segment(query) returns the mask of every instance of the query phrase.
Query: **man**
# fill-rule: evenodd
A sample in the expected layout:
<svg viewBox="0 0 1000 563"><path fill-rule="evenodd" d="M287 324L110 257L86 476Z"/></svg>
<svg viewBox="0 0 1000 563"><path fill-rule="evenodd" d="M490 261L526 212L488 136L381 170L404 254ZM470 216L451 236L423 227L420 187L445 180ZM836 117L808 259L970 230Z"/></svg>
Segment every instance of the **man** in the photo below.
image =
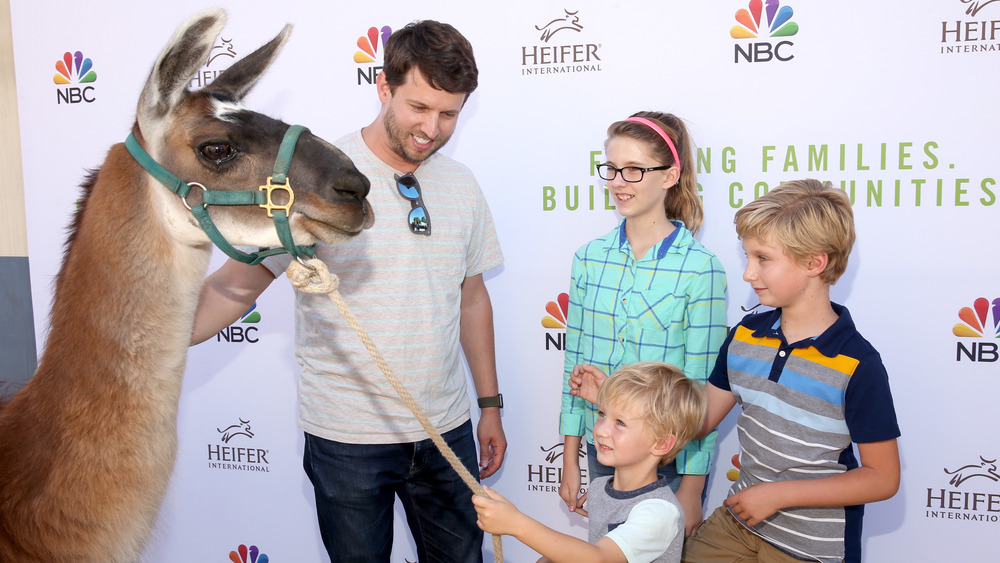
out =
<svg viewBox="0 0 1000 563"><path fill-rule="evenodd" d="M491 303L481 274L503 262L489 209L472 173L464 165L437 153L455 130L458 116L479 81L471 44L451 25L422 20L395 32L385 44L383 71L375 82L382 108L373 123L335 143L372 182L368 199L377 218L373 227L340 246L318 245L317 255L340 280L339 291L396 374L469 470L485 479L502 465L507 442L502 429L495 359ZM327 296L299 292L296 297L296 356L302 368L299 381L300 425L306 433L304 467L314 486L319 524L323 540L332 561L388 561L391 552L393 505L397 495L404 507L420 561L481 561L482 534L466 487L386 380L357 337ZM235 320L290 262L287 255L252 267L231 260L205 281L192 341L202 342ZM465 353L482 409L477 431L480 447L478 458L472 436L465 374L458 345Z"/></svg>

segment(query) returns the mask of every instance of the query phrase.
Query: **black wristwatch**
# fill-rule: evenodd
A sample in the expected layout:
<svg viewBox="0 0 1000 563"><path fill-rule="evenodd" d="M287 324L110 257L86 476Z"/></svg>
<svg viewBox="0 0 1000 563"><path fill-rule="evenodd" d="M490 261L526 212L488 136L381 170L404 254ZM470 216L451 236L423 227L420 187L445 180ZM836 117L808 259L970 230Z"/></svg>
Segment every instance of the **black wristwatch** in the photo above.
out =
<svg viewBox="0 0 1000 563"><path fill-rule="evenodd" d="M503 399L502 394L498 394L495 396L478 398L478 404L479 408L483 408L496 407L503 408Z"/></svg>

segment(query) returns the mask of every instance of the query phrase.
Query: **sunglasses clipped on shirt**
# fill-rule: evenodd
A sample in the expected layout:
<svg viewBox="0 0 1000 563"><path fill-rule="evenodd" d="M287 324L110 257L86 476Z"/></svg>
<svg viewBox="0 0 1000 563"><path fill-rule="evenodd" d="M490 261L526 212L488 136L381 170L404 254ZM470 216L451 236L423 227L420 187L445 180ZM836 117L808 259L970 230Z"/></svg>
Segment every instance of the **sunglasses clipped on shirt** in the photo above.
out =
<svg viewBox="0 0 1000 563"><path fill-rule="evenodd" d="M430 216L422 199L419 182L411 172L403 175L396 174L395 177L397 190L401 196L410 201L411 205L411 211L409 212L407 221L411 232L415 234L429 236L431 233L431 227Z"/></svg>

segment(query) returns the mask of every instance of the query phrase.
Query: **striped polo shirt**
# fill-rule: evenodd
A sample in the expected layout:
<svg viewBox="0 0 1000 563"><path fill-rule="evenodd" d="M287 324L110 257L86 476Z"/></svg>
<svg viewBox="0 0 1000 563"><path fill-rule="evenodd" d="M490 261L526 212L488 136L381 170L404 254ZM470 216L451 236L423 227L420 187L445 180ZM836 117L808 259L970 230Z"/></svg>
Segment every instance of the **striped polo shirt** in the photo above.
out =
<svg viewBox="0 0 1000 563"><path fill-rule="evenodd" d="M737 422L741 464L740 477L730 490L730 495L757 483L827 477L858 467L852 444L891 440L900 436L886 372L878 352L858 333L847 309L832 303L839 319L818 337L788 344L780 330L781 309L748 315L730 332L709 381L719 389L730 390L743 410ZM799 558L824 562L860 561L861 520L864 506L850 506L784 508L751 529L775 546Z"/></svg>
<svg viewBox="0 0 1000 563"><path fill-rule="evenodd" d="M412 204L397 192L394 170L370 151L358 130L335 143L372 183L368 199L375 215L373 227L338 245L317 244L317 255L339 279L339 292L392 370L441 434L455 428L470 418L465 366L460 353L461 286L465 279L499 265L503 260L489 207L474 176L466 166L438 152L426 160L415 171L432 226L431 236L410 233L407 220ZM428 435L388 381L350 325L327 295L296 292L295 325L296 357L301 367L299 382L299 424L304 431L326 439L353 444L404 443L427 439ZM276 275L283 274L290 260L285 254L263 262Z"/></svg>

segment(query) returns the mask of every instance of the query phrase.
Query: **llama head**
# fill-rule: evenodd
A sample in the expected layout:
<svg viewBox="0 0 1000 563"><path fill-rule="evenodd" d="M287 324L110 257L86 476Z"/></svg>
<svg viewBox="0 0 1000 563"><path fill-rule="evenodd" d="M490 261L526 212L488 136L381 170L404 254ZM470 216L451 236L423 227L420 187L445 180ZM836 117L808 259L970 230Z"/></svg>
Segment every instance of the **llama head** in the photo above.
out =
<svg viewBox="0 0 1000 563"><path fill-rule="evenodd" d="M223 72L208 86L197 92L187 89L191 78L206 60L225 22L225 12L213 9L188 19L177 31L156 62L139 99L135 135L152 158L183 182L221 191L257 191L272 174L288 124L244 107L242 100L279 53L291 32L289 24L273 39ZM322 242L333 243L353 235L370 226L374 218L365 200L370 184L341 151L305 130L298 139L287 172L289 187L295 195L289 213L290 230L297 246ZM280 246L279 238L267 212L256 205L210 205L207 211L224 238L232 244L250 246ZM179 237L199 245L209 240L185 205L201 205L200 189L193 189L185 201L172 195L150 177L149 183L161 205L165 224ZM276 192L276 203L288 202L289 191Z"/></svg>

